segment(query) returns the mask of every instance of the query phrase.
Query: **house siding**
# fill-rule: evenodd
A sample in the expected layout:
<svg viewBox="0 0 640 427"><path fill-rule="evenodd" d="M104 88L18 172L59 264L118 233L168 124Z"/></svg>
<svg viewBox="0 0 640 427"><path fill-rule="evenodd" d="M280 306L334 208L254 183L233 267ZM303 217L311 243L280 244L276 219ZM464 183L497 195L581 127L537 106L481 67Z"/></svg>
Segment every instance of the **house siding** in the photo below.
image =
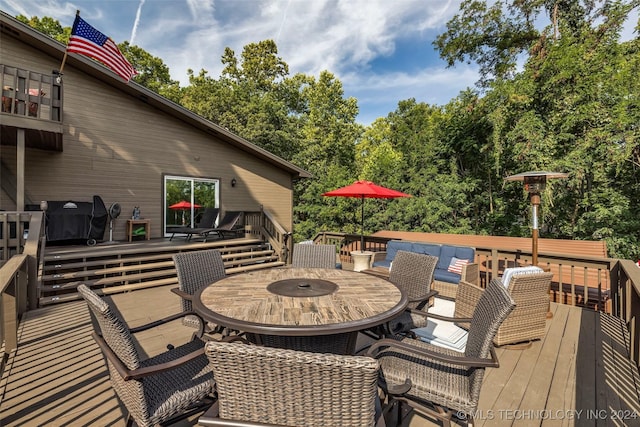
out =
<svg viewBox="0 0 640 427"><path fill-rule="evenodd" d="M293 177L290 171L284 170L197 128L68 65L64 68L63 111L64 139L62 152L26 149L25 191L35 204L42 200L63 200L90 201L94 194L100 195L107 206L115 202L120 203L123 214L114 226L114 239L125 239L125 221L134 206L139 206L143 217L151 220L151 237L160 237L163 207L163 176L167 174L220 179L220 201L222 211L232 210L257 211L262 207L273 214L277 221L287 229L292 230ZM59 68L59 61L3 33L0 54L4 64L43 73ZM16 161L16 147L3 144L0 153L4 165L15 175ZM0 192L0 209L11 210L16 208L6 193ZM231 187L230 182L233 177L237 180L236 187Z"/></svg>

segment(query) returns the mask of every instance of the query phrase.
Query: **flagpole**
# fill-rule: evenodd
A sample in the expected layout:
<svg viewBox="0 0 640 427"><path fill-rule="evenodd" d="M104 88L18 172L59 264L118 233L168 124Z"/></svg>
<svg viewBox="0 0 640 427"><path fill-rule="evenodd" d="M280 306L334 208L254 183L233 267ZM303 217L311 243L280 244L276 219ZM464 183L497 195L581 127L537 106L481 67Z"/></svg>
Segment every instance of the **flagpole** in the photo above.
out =
<svg viewBox="0 0 640 427"><path fill-rule="evenodd" d="M68 49L65 49L65 51L60 68L57 74L60 75L62 75L63 74L63 70L67 59L68 53ZM76 13L76 17L79 17L80 15L80 10L77 10ZM75 25L75 21L74 19L74 23Z"/></svg>

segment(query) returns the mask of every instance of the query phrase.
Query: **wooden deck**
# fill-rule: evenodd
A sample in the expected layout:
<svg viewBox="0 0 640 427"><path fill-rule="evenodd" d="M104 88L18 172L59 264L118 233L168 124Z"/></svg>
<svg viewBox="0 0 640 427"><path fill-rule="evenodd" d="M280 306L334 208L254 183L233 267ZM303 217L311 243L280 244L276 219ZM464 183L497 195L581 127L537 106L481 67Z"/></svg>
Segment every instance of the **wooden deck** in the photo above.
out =
<svg viewBox="0 0 640 427"><path fill-rule="evenodd" d="M544 339L523 350L498 348L501 367L487 370L476 420L479 426L587 426L594 425L639 426L640 412L637 400L639 383L618 375L618 363L621 337L614 324L608 326L607 317L593 311L552 303L553 318L547 321L547 332ZM125 426L123 411L112 390L100 351L90 336L92 325L88 310L83 300L45 307L27 312L20 326L18 350L9 360L0 385L0 426L49 426L75 425ZM180 300L166 286L110 296L130 326L136 326L178 311ZM167 343L178 344L188 339L193 330L175 322L161 329L138 334L142 354L153 355L164 350ZM406 424L412 427L439 425L411 415ZM195 421L186 420L179 425L194 425ZM614 420L617 414L627 419ZM616 412L621 408L629 412Z"/></svg>

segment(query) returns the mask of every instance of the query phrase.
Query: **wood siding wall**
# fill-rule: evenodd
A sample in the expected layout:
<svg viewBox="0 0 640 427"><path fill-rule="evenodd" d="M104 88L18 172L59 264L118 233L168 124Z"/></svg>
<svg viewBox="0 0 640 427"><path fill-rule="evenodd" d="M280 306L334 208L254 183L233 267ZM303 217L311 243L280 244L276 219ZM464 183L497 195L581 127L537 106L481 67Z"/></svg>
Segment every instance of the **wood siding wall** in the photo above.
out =
<svg viewBox="0 0 640 427"><path fill-rule="evenodd" d="M64 148L62 154L38 150L27 150L25 189L36 204L41 200L63 200L90 201L94 194L100 195L107 206L115 202L121 203L123 215L114 224L114 240L125 239L125 221L135 206L139 206L143 217L152 220L151 237L160 237L163 211L162 197L163 174L221 179L220 200L222 210L259 210L261 205L273 214L279 223L292 230L292 177L290 173L230 145L148 105L144 102L67 65L64 70L63 96ZM3 33L0 54L3 63L44 73L60 68L60 60L44 54ZM0 154L4 163L15 174L15 147L3 145ZM12 200L4 192L0 197L0 209L10 210L16 208ZM230 182L233 177L238 181L232 189Z"/></svg>

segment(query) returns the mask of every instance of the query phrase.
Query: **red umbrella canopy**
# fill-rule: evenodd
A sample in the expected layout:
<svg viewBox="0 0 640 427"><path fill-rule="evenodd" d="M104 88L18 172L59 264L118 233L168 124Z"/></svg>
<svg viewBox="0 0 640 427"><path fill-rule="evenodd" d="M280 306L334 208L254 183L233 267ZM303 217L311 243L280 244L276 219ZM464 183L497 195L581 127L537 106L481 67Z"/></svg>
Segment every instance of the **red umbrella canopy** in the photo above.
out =
<svg viewBox="0 0 640 427"><path fill-rule="evenodd" d="M412 196L402 192L377 185L372 182L364 180L361 180L347 186L343 187L324 193L323 196L359 197L372 198L387 198L408 197Z"/></svg>
<svg viewBox="0 0 640 427"><path fill-rule="evenodd" d="M191 209L192 207L195 209L200 208L201 206L197 204L192 204L188 201L184 200L169 206L170 209Z"/></svg>
<svg viewBox="0 0 640 427"><path fill-rule="evenodd" d="M385 199L404 197L413 197L410 195L402 192L377 185L372 182L364 180L361 180L347 186L323 193L323 196L329 196L348 197L361 198L361 239L360 249L364 251L364 198L387 198Z"/></svg>

